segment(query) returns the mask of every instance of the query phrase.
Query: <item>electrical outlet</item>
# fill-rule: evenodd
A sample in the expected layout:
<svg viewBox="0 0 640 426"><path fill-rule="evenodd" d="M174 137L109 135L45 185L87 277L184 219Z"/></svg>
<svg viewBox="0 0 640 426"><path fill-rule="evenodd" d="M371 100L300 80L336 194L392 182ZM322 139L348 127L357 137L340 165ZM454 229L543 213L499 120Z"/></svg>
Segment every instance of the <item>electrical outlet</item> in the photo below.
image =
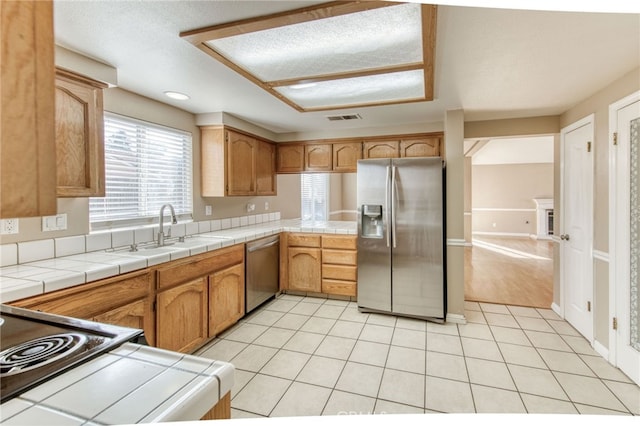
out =
<svg viewBox="0 0 640 426"><path fill-rule="evenodd" d="M3 219L1 222L1 227L0 234L6 235L11 234L17 234L19 231L19 226L18 219L16 218L14 219Z"/></svg>
<svg viewBox="0 0 640 426"><path fill-rule="evenodd" d="M264 210L266 211L269 210L269 202L265 202L264 206Z"/></svg>
<svg viewBox="0 0 640 426"><path fill-rule="evenodd" d="M249 212L251 212L255 210L255 204L252 203L248 203L246 207L246 211Z"/></svg>
<svg viewBox="0 0 640 426"><path fill-rule="evenodd" d="M207 216L211 216L212 214L212 206L208 205L206 206L205 207L205 215Z"/></svg>

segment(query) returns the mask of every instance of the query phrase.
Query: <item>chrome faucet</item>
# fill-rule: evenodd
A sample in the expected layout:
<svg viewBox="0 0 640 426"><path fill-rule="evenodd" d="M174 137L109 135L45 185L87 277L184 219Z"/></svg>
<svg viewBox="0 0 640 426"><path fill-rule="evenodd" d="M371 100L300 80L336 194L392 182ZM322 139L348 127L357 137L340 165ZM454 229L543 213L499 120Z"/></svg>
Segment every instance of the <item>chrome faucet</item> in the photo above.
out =
<svg viewBox="0 0 640 426"><path fill-rule="evenodd" d="M177 224L177 221L174 208L171 204L166 204L161 207L160 212L159 225L159 229L157 245L160 246L165 246L165 237L171 237L171 228L169 228L168 235L165 236L164 231L164 208L169 207L172 219L171 224Z"/></svg>

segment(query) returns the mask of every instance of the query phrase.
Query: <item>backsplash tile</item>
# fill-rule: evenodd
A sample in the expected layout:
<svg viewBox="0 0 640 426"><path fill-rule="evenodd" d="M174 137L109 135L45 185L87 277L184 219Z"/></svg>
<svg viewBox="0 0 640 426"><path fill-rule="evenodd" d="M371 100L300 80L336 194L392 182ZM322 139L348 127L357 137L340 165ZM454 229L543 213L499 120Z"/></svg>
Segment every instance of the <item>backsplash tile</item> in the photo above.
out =
<svg viewBox="0 0 640 426"><path fill-rule="evenodd" d="M198 222L192 222L190 223L186 223L186 235L191 235L199 233L199 227Z"/></svg>
<svg viewBox="0 0 640 426"><path fill-rule="evenodd" d="M182 223L182 224L171 225L171 236L174 237L182 237L186 235L186 224Z"/></svg>
<svg viewBox="0 0 640 426"><path fill-rule="evenodd" d="M9 266L17 264L18 260L18 248L17 244L13 243L14 244L5 244L0 247L0 267Z"/></svg>
<svg viewBox="0 0 640 426"><path fill-rule="evenodd" d="M45 239L47 240L42 240L23 242L18 243L18 263L24 263L46 259L53 258L55 254L54 245L54 239Z"/></svg>
<svg viewBox="0 0 640 426"><path fill-rule="evenodd" d="M211 232L211 225L210 221L200 221L202 222L198 222L199 229L199 233Z"/></svg>
<svg viewBox="0 0 640 426"><path fill-rule="evenodd" d="M112 231L112 247L115 248L126 246L128 246L134 243L134 230L121 230L117 231Z"/></svg>
<svg viewBox="0 0 640 426"><path fill-rule="evenodd" d="M146 227L144 228L139 228L134 230L134 242L137 244L154 241L155 230L160 228L150 227Z"/></svg>
<svg viewBox="0 0 640 426"><path fill-rule="evenodd" d="M55 256L59 257L77 254L86 252L85 240L86 240L84 235L80 235L82 236L77 236L58 238L55 239Z"/></svg>
<svg viewBox="0 0 640 426"><path fill-rule="evenodd" d="M112 232L104 232L100 233L86 235L86 251L89 252L110 249L112 246Z"/></svg>
<svg viewBox="0 0 640 426"><path fill-rule="evenodd" d="M0 267L10 266L25 263L91 252L122 248L135 244L155 242L159 229L157 225L130 229L97 232L92 234L51 239L7 244L0 245ZM281 219L280 212L258 214L196 222L181 223L176 225L167 225L165 233L171 232L171 238L187 236L264 223Z"/></svg>

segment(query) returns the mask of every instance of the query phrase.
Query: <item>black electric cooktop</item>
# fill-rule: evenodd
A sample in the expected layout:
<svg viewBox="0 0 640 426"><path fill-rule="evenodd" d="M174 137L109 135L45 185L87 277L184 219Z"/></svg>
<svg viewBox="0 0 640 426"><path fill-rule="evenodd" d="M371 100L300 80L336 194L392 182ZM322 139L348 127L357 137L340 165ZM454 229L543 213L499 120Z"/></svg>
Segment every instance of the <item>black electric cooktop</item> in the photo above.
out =
<svg viewBox="0 0 640 426"><path fill-rule="evenodd" d="M120 345L128 341L133 341L144 331L136 329L110 325L18 308L0 304L0 402L4 402L42 383L47 380Z"/></svg>

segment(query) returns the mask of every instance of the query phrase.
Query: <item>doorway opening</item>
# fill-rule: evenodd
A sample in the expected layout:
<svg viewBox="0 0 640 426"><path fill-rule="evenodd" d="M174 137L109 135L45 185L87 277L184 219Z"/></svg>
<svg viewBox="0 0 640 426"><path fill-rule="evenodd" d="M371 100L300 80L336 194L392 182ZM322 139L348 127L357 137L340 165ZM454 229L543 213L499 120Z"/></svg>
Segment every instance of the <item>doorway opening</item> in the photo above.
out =
<svg viewBox="0 0 640 426"><path fill-rule="evenodd" d="M465 140L465 300L479 302L503 304L550 309L553 301L554 263L554 135L545 136Z"/></svg>

